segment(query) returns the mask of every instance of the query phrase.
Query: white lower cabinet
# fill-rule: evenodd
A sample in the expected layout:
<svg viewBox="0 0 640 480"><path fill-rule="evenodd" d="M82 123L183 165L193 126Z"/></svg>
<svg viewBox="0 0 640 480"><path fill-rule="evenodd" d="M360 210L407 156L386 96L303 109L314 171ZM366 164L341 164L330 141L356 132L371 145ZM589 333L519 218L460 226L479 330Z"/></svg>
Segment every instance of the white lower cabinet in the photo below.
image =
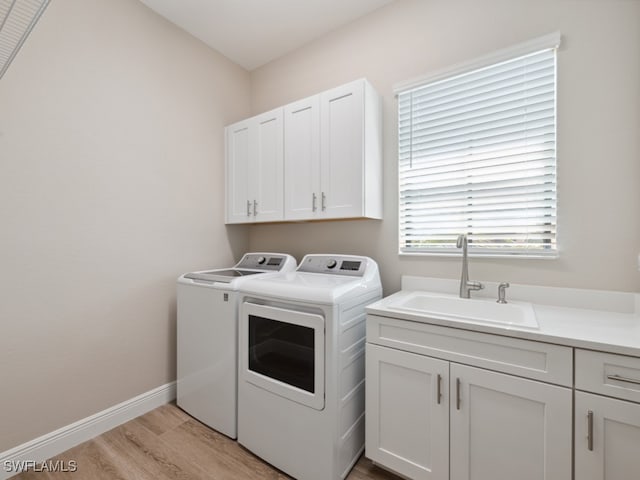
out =
<svg viewBox="0 0 640 480"><path fill-rule="evenodd" d="M374 461L404 476L415 479L444 480L449 478L449 362L371 344L366 344L366 455Z"/></svg>
<svg viewBox="0 0 640 480"><path fill-rule="evenodd" d="M572 406L572 389L452 363L450 369L451 406L450 427L450 479L455 480L567 480L571 480Z"/></svg>
<svg viewBox="0 0 640 480"><path fill-rule="evenodd" d="M366 456L378 464L409 479L442 480L572 480L572 389L396 349L367 342L366 363ZM478 339L480 349L489 344L485 334ZM536 346L522 350L533 359ZM374 326L368 333L368 338L378 337ZM419 342L415 336L408 348L415 348ZM496 337L497 343L490 348L496 351L502 337ZM372 318L372 326L380 320Z"/></svg>
<svg viewBox="0 0 640 480"><path fill-rule="evenodd" d="M576 389L588 391L575 391L575 480L628 480L640 478L640 358L576 349Z"/></svg>
<svg viewBox="0 0 640 480"><path fill-rule="evenodd" d="M575 480L628 480L640 478L640 404L605 397L588 393L575 392Z"/></svg>

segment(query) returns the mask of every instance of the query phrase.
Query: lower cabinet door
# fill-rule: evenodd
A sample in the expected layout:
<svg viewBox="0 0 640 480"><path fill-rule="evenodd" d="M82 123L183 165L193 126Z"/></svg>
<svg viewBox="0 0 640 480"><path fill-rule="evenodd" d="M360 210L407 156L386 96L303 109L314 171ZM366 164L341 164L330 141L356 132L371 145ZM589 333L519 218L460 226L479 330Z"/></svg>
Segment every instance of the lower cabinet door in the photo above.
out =
<svg viewBox="0 0 640 480"><path fill-rule="evenodd" d="M572 393L571 389L452 363L450 367L451 480L571 480L572 456ZM584 480L579 475L576 479Z"/></svg>
<svg viewBox="0 0 640 480"><path fill-rule="evenodd" d="M410 479L449 480L449 362L370 344L366 344L366 456L375 462Z"/></svg>
<svg viewBox="0 0 640 480"><path fill-rule="evenodd" d="M640 478L640 404L576 391L575 396L575 480L628 480Z"/></svg>

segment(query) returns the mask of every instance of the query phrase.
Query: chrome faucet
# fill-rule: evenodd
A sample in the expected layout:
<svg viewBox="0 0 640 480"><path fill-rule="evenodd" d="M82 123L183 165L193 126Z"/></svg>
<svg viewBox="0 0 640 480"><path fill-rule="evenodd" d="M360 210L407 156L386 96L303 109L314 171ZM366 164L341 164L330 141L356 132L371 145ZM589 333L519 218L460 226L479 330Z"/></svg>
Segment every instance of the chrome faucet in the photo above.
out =
<svg viewBox="0 0 640 480"><path fill-rule="evenodd" d="M469 281L468 274L468 241L466 233L458 236L456 244L458 248L462 248L462 269L459 293L460 298L470 298L470 291L475 290L480 290L485 287L482 283L475 281Z"/></svg>

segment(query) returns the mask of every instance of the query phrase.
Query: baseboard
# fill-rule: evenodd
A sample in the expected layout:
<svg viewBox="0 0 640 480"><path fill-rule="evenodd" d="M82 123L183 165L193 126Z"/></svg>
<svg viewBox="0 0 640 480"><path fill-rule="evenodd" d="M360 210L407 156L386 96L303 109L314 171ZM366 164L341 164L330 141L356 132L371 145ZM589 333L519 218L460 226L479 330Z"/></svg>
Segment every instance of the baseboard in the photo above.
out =
<svg viewBox="0 0 640 480"><path fill-rule="evenodd" d="M95 437L147 412L172 401L176 398L176 382L171 382L144 393L126 401L18 446L10 450L0 453L0 480L4 480L18 473L15 467L22 462L29 461L42 462L63 452L79 444Z"/></svg>

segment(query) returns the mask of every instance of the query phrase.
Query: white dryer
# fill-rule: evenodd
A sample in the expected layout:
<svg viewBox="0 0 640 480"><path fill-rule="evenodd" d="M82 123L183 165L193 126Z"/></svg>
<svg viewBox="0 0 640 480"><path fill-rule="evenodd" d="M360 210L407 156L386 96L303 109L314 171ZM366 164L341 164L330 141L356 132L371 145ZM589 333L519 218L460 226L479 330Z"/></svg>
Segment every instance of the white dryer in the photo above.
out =
<svg viewBox="0 0 640 480"><path fill-rule="evenodd" d="M247 253L235 267L187 273L179 277L177 283L177 405L191 415L212 428L232 438L237 437L237 350L238 288L251 277L272 276L295 270L297 261L289 255L269 253Z"/></svg>
<svg viewBox="0 0 640 480"><path fill-rule="evenodd" d="M336 255L306 255L295 272L277 276L250 279L241 286L239 324L238 441L255 454L295 478L306 480L335 480L345 478L364 449L365 353L365 307L383 296L377 264L368 257Z"/></svg>

